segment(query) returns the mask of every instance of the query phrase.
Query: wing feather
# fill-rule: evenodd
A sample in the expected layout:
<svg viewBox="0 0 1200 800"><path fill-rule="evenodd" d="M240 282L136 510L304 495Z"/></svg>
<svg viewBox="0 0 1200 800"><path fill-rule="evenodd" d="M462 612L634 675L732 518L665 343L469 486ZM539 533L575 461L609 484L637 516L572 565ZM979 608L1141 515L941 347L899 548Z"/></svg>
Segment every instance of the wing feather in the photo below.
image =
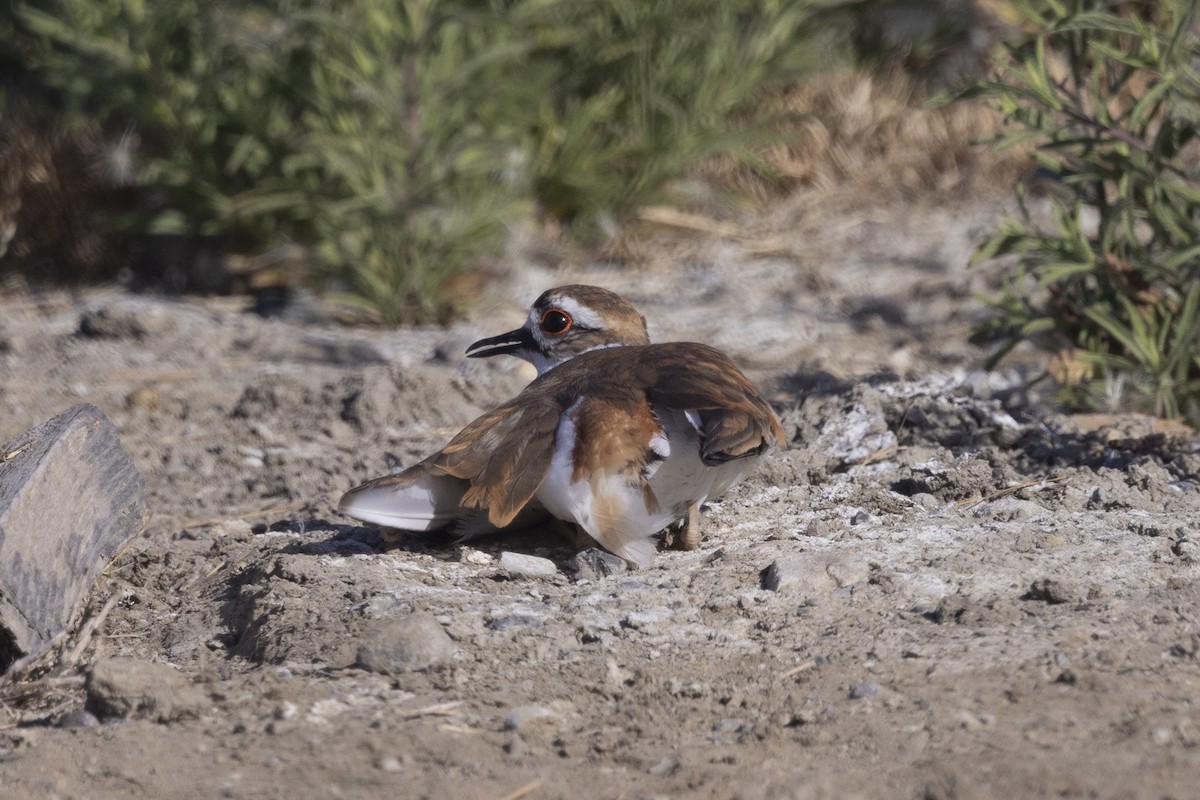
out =
<svg viewBox="0 0 1200 800"><path fill-rule="evenodd" d="M760 454L773 445L786 442L782 426L770 406L730 358L716 349L697 343L669 343L649 346L657 351L653 359L645 358L639 374L652 403L673 409L696 411L698 416L702 462L710 465Z"/></svg>
<svg viewBox="0 0 1200 800"><path fill-rule="evenodd" d="M439 453L429 459L432 469L466 481L468 485L460 501L464 507L487 509L489 522L500 528L509 524L536 493L544 481L550 465L561 408L550 398L528 389L512 401L484 415L468 426Z"/></svg>
<svg viewBox="0 0 1200 800"><path fill-rule="evenodd" d="M468 481L431 471L427 462L422 462L398 474L381 477L363 484L345 493L339 503L339 512L363 521L411 531L426 531L437 530L453 523L462 509L462 497L469 487Z"/></svg>

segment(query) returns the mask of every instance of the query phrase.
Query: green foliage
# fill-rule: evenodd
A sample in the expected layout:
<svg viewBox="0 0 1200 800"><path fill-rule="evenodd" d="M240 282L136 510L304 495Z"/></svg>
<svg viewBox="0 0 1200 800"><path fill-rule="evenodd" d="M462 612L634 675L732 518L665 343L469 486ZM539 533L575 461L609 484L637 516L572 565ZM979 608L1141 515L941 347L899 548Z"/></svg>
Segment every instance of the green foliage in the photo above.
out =
<svg viewBox="0 0 1200 800"><path fill-rule="evenodd" d="M494 248L515 202L513 187L493 178L504 165L505 143L490 134L488 116L497 106L479 72L516 57L518 50L502 46L468 5L421 0L399 4L378 0L338 3L309 0L143 3L138 0L56 0L51 11L22 3L18 10L25 64L47 86L58 90L68 105L67 122L95 115L112 127L127 128L142 140L133 181L161 200L122 221L126 228L155 232L221 235L232 249L262 251L286 239L309 245L311 270L331 287L389 322L435 319L447 311L446 279Z"/></svg>
<svg viewBox="0 0 1200 800"><path fill-rule="evenodd" d="M553 76L544 95L530 108L534 146L531 168L532 187L542 208L556 218L590 227L621 217L639 205L664 201L672 183L700 161L717 153L730 153L748 163L756 163L750 144L764 140L768 120L755 117L765 89L813 65L816 56L803 28L816 4L789 0L584 0L580 2L544 0L516 4L513 16L533 40L533 72Z"/></svg>
<svg viewBox="0 0 1200 800"><path fill-rule="evenodd" d="M297 40L311 43L303 52L309 84L305 101L294 106L296 135L292 151L281 162L282 170L234 201L240 215L268 214L279 207L302 215L317 257L316 267L345 301L373 310L387 322L438 319L453 306L447 279L478 264L499 246L504 224L522 209L519 180L504 177L505 164L520 156L517 143L494 135L503 110L488 83L497 68L511 67L520 48L505 46L488 27L486 17L458 4L424 0L397 4L389 0L361 0L290 17Z"/></svg>
<svg viewBox="0 0 1200 800"><path fill-rule="evenodd" d="M1013 254L1017 265L1002 294L991 301L993 316L975 332L978 341L999 344L993 363L1022 341L1031 340L1058 354L1051 371L1064 387L1067 400L1079 406L1130 405L1167 417L1200 411L1200 114L1200 45L1192 0L1116 4L1097 0L1028 0L1017 5L1038 33L1024 42L1010 46L1007 67L999 80L980 85L1014 125L1006 143L1035 142L1037 166L1056 181L1062 198L1052 200L1053 224L1037 225L1022 195L1021 217L1010 219L980 250L976 259Z"/></svg>
<svg viewBox="0 0 1200 800"><path fill-rule="evenodd" d="M436 319L448 311L450 277L487 262L500 248L505 224L535 208L587 232L669 192L671 184L707 155L729 151L751 160L748 144L763 130L752 111L765 86L794 72L806 47L802 23L817 0L454 0L237 0L149 2L142 0L12 0L13 15L0 23L0 48L18 65L23 91L60 110L63 125L97 120L129 145L120 155L121 180L143 188L147 202L115 222L132 231L219 235L231 250L256 254L287 240L305 245L313 276L391 322Z"/></svg>

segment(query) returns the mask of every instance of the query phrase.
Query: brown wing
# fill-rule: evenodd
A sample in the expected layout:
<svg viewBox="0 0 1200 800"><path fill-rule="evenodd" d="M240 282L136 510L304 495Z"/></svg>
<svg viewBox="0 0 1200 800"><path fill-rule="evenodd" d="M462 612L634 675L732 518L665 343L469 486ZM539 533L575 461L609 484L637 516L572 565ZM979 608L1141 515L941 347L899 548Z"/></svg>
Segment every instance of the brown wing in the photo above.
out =
<svg viewBox="0 0 1200 800"><path fill-rule="evenodd" d="M694 411L699 417L701 460L710 465L762 453L773 444L784 445L785 437L780 422L766 401L729 357L715 349L703 344L682 342L647 346L637 373L652 403L676 409Z"/></svg>
<svg viewBox="0 0 1200 800"><path fill-rule="evenodd" d="M432 471L466 480L470 485L462 497L462 506L487 509L489 522L498 527L506 526L530 500L545 480L553 453L555 436L562 408L549 396L530 387L515 399L475 420L462 431L441 451L424 461Z"/></svg>

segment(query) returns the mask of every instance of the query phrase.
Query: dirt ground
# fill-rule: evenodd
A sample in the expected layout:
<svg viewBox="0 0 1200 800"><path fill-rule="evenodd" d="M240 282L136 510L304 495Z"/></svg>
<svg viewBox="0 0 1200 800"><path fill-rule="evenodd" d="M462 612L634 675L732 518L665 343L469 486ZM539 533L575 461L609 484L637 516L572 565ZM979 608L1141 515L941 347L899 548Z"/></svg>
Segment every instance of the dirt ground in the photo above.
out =
<svg viewBox="0 0 1200 800"><path fill-rule="evenodd" d="M110 416L147 481L152 518L98 584L87 615L108 612L89 639L77 631L53 658L0 686L0 796L7 798L871 798L1184 798L1200 796L1200 454L1197 439L1135 417L1066 417L1022 391L1023 361L989 376L965 336L995 271L965 268L972 249L1003 212L999 199L930 207L900 202L865 208L828 199L794 202L721 237L695 232L670 237L643 266L551 267L520 249L474 310L448 327L398 331L346 328L318 320L303 300L270 320L245 311L244 300L136 297L111 290L7 296L0 303L0 442L79 402L94 402ZM529 376L515 360L466 361L461 352L474 339L514 328L540 290L567 282L596 282L626 295L646 313L655 340L704 340L732 354L773 401L793 441L706 514L704 543L694 552L662 551L649 569L611 573L548 530L461 544L414 536L392 545L334 512L341 491L433 451L476 415L516 393ZM550 559L554 574L531 574L508 552Z"/></svg>

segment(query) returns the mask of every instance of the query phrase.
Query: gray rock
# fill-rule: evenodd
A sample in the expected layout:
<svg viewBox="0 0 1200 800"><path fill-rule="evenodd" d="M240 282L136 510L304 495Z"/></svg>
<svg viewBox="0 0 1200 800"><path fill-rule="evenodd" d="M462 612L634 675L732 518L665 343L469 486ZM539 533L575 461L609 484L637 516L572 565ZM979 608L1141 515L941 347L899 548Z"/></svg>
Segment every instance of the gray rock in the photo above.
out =
<svg viewBox="0 0 1200 800"><path fill-rule="evenodd" d="M457 648L438 622L430 614L415 613L404 617L388 620L371 631L360 641L357 651L357 664L370 671L385 674L393 674L423 670L452 660L457 652Z"/></svg>
<svg viewBox="0 0 1200 800"><path fill-rule="evenodd" d="M96 716L90 712L84 709L78 709L67 713L58 718L55 722L56 726L62 728L88 728L98 726L100 723Z"/></svg>
<svg viewBox="0 0 1200 800"><path fill-rule="evenodd" d="M868 580L869 568L866 562L848 554L807 552L786 555L776 559L762 574L762 587L768 591L786 592L804 597L826 594Z"/></svg>
<svg viewBox="0 0 1200 800"><path fill-rule="evenodd" d="M1001 522L1022 521L1044 515L1048 512L1044 507L1033 501L1020 499L1012 496L1006 496L995 500L984 502L975 508L972 513L977 518L990 518Z"/></svg>
<svg viewBox="0 0 1200 800"><path fill-rule="evenodd" d="M848 694L850 699L868 699L876 697L880 691L880 687L876 682L868 680L854 686L850 690Z"/></svg>
<svg viewBox="0 0 1200 800"><path fill-rule="evenodd" d="M199 715L208 703L207 695L179 672L165 665L126 657L99 660L91 669L86 684L88 710L100 717L119 717L150 720L165 723Z"/></svg>
<svg viewBox="0 0 1200 800"><path fill-rule="evenodd" d="M499 567L514 576L537 577L552 577L557 574L557 567L553 561L539 557L505 551L500 555Z"/></svg>
<svg viewBox="0 0 1200 800"><path fill-rule="evenodd" d="M590 548L577 553L569 564L578 580L596 580L622 573L628 569L628 565L624 560L612 553L598 548Z"/></svg>
<svg viewBox="0 0 1200 800"><path fill-rule="evenodd" d="M504 718L504 729L516 731L525 730L532 724L554 722L559 720L558 714L551 709L540 705L525 705L512 708Z"/></svg>
<svg viewBox="0 0 1200 800"><path fill-rule="evenodd" d="M1045 577L1034 580L1029 587L1028 594L1029 599L1039 600L1052 604L1077 603L1087 602L1088 596L1088 590L1071 579Z"/></svg>
<svg viewBox="0 0 1200 800"><path fill-rule="evenodd" d="M841 414L824 425L811 448L822 453L842 464L855 464L897 445L897 439L890 429L886 418L882 411L881 396L877 390L863 388L858 393L857 402L847 405Z"/></svg>
<svg viewBox="0 0 1200 800"><path fill-rule="evenodd" d="M93 338L128 339L135 339L139 340L165 333L174 327L174 320L166 308L156 304L146 304L131 300L123 300L85 311L80 318L79 329L80 335Z"/></svg>

